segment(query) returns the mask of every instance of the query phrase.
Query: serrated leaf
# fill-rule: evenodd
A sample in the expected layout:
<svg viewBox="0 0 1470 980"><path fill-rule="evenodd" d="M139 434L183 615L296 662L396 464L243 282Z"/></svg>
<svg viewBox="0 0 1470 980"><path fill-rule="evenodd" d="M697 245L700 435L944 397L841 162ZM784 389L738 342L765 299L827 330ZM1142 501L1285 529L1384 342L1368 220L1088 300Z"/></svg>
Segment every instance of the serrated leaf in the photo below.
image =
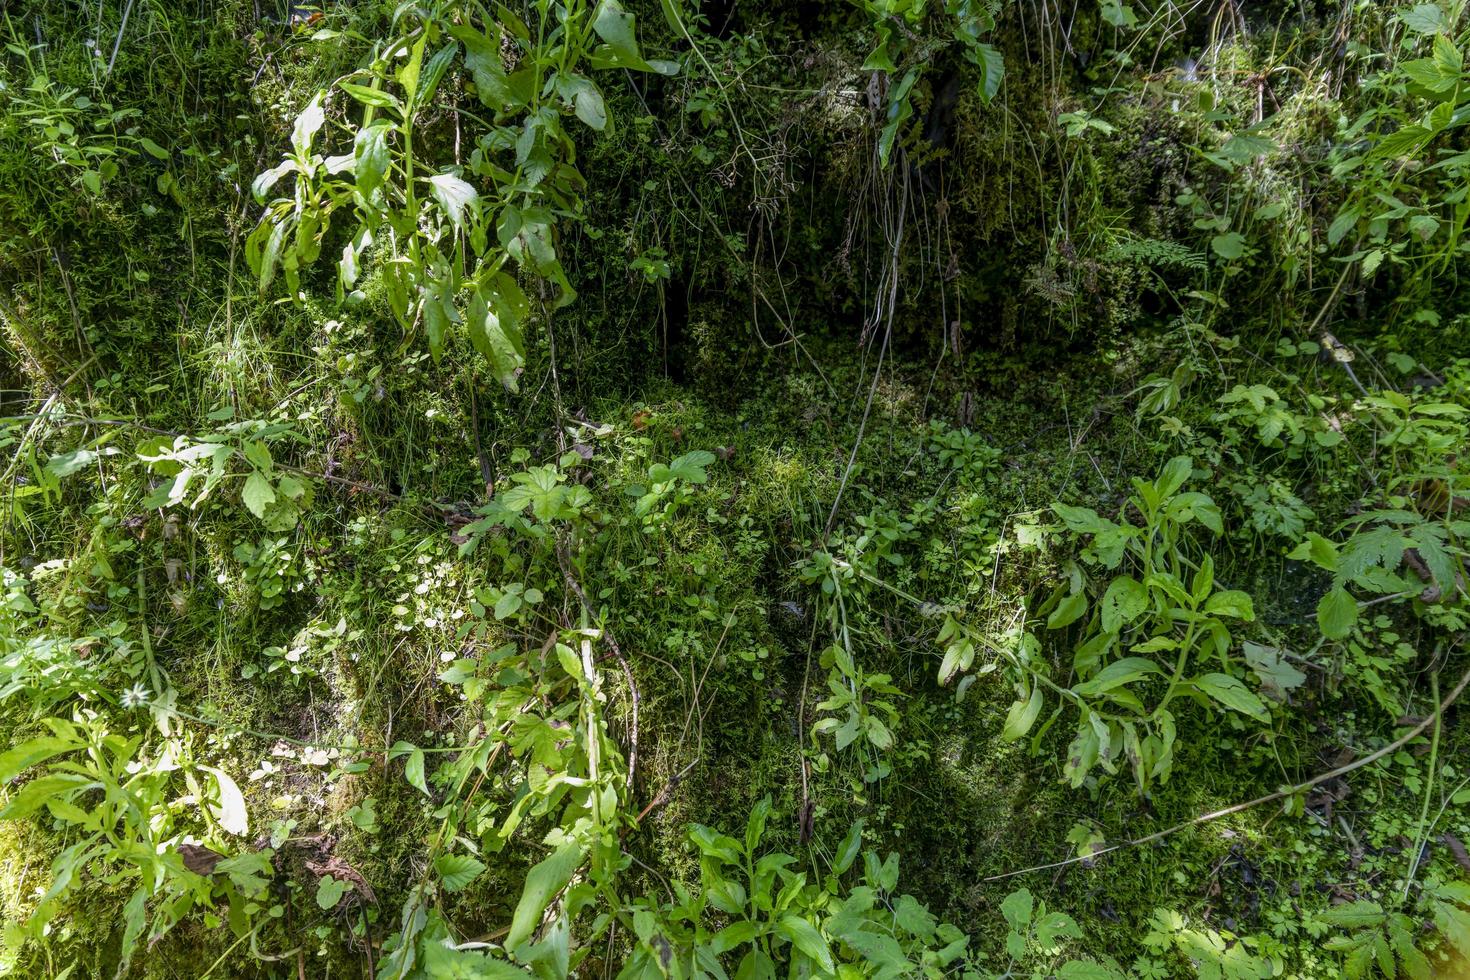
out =
<svg viewBox="0 0 1470 980"><path fill-rule="evenodd" d="M1337 587L1324 594L1317 607L1317 621L1322 635L1329 640L1343 639L1349 635L1356 624L1358 616L1358 603L1343 587Z"/></svg>
<svg viewBox="0 0 1470 980"><path fill-rule="evenodd" d="M435 869L445 890L452 893L460 891L474 881L486 868L483 863L469 855L444 855L435 860Z"/></svg>

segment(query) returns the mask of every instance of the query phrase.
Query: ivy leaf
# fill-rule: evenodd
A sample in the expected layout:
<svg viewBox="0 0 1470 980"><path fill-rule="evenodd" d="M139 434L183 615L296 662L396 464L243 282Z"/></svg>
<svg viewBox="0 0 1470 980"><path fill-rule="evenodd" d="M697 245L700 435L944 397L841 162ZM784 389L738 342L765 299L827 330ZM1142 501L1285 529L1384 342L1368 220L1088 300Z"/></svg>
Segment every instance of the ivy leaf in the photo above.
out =
<svg viewBox="0 0 1470 980"><path fill-rule="evenodd" d="M319 907L324 911L333 909L339 904L342 898L352 887L350 883L329 874L319 879L316 895L316 901Z"/></svg>
<svg viewBox="0 0 1470 980"><path fill-rule="evenodd" d="M457 892L466 887L485 870L485 865L473 857L466 855L444 855L435 860L435 869L445 890L451 892Z"/></svg>
<svg viewBox="0 0 1470 980"><path fill-rule="evenodd" d="M1194 679L1195 687L1223 706L1264 721L1268 718L1267 709L1257 696L1235 677L1221 673L1209 673Z"/></svg>

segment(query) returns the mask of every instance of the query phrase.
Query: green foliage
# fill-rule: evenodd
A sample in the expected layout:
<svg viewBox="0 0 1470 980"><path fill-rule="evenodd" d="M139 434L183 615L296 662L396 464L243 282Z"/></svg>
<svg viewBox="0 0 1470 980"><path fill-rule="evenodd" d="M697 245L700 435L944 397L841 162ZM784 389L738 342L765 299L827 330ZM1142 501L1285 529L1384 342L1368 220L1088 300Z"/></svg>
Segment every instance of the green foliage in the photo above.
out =
<svg viewBox="0 0 1470 980"><path fill-rule="evenodd" d="M1037 637L1028 631L1005 655L1015 677L1017 699L1007 718L1004 737L1016 740L1028 734L1042 713L1046 688L1057 692L1062 703L1076 706L1080 718L1064 764L1065 779L1078 788L1096 766L1115 773L1119 760L1127 760L1141 793L1168 779L1173 769L1177 729L1174 698L1187 696L1201 705L1233 711L1264 722L1269 714L1261 699L1232 674L1233 623L1249 623L1256 617L1249 594L1217 586L1212 555L1189 556L1195 523L1218 536L1224 531L1219 511L1207 494L1183 489L1194 467L1188 457L1174 457L1155 481L1133 480L1134 491L1116 521L1087 508L1053 504L1067 532L1087 539L1078 563L1069 563L1067 580L1036 609L1046 631L1077 633L1070 669L1080 681L1064 688L1052 680Z"/></svg>
<svg viewBox="0 0 1470 980"><path fill-rule="evenodd" d="M301 296L300 272L318 259L336 210L351 208L353 228L338 265L338 300L353 290L370 257L381 270L390 308L405 332L422 327L435 360L443 354L451 329L461 324L472 346L487 360L494 375L512 391L525 364L524 326L533 308L514 271L548 281L559 291L551 306L564 306L576 298L556 245L558 216L578 214L584 179L575 166L575 141L563 124L572 117L596 132L610 125L604 95L583 67L672 73L676 63L644 61L635 34L635 18L613 0L538 5L534 28L504 6L477 12L484 27L477 27L452 4L399 8L393 38L378 43L368 66L333 83L361 120L346 127L352 149L332 157L314 147L327 119L329 92L319 91L293 123L291 155L255 179L252 192L260 202L283 178L294 175L294 195L274 199L247 244L247 257L264 290L281 270L292 297ZM452 66L463 70L490 119L466 112L464 118L477 124L468 167L424 155L420 132L436 109L435 97Z"/></svg>
<svg viewBox="0 0 1470 980"><path fill-rule="evenodd" d="M1437 709L1465 661L1470 363L1465 362L1465 10L1445 2L1209 11L1106 1L1066 11L1003 3L363 2L322 6L21 3L8 7L0 79L0 621L0 976L658 976L1255 977L1423 976L1470 952L1463 850L1470 833L1463 711Z"/></svg>

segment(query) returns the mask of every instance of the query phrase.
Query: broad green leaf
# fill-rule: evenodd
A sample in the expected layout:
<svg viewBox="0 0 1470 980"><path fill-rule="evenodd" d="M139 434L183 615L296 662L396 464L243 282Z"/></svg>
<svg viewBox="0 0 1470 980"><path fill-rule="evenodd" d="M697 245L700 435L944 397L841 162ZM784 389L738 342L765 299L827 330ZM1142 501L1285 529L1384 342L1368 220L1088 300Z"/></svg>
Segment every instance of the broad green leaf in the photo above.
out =
<svg viewBox="0 0 1470 980"><path fill-rule="evenodd" d="M561 892L583 861L584 855L580 845L569 841L529 870L504 944L507 949L517 951L531 937L548 907Z"/></svg>
<svg viewBox="0 0 1470 980"><path fill-rule="evenodd" d="M1010 707L1003 727L1001 736L1004 741L1015 741L1025 736L1035 724L1044 704L1044 697L1040 684L1034 684L1027 698L1016 700Z"/></svg>
<svg viewBox="0 0 1470 980"><path fill-rule="evenodd" d="M402 103L392 94L383 90L345 81L338 81L337 87L359 102L375 108L392 108L401 115L403 111Z"/></svg>
<svg viewBox="0 0 1470 980"><path fill-rule="evenodd" d="M376 189L382 185L389 168L391 157L387 139L396 128L385 120L358 130L354 142L355 173L356 188L365 200L369 200Z"/></svg>
<svg viewBox="0 0 1470 980"><path fill-rule="evenodd" d="M710 948L718 955L752 942L759 934L759 926L754 922L747 920L743 920L734 923L722 929L709 940ZM663 974L656 971L654 975L661 978Z"/></svg>
<svg viewBox="0 0 1470 980"><path fill-rule="evenodd" d="M828 973L834 971L834 963L828 943L811 923L797 915L786 915L777 923L776 933L789 941L806 956Z"/></svg>
<svg viewBox="0 0 1470 980"><path fill-rule="evenodd" d="M655 67L643 59L636 38L636 17L625 11L617 0L600 0L592 28L604 43L593 52L592 63L597 67L612 67L643 71L654 71Z"/></svg>
<svg viewBox="0 0 1470 980"><path fill-rule="evenodd" d="M1078 592L1066 596L1062 599L1048 617L1046 624L1048 629L1061 629L1080 619L1085 613L1088 607L1088 603L1085 593Z"/></svg>
<svg viewBox="0 0 1470 980"><path fill-rule="evenodd" d="M1029 930L1032 915L1033 899L1028 889L1022 888L1010 894L1001 902L1000 909L1002 914L1013 931L1024 933Z"/></svg>
<svg viewBox="0 0 1470 980"><path fill-rule="evenodd" d="M861 849L862 841L863 819L859 818L854 823L847 834L839 844L834 853L832 869L833 874L840 875L846 872L858 855Z"/></svg>
<svg viewBox="0 0 1470 980"><path fill-rule="evenodd" d="M496 378L511 391L516 391L518 377L525 364L524 338L511 303L505 300L504 295L482 285L472 292L466 315L466 326L472 346L487 360Z"/></svg>
<svg viewBox="0 0 1470 980"><path fill-rule="evenodd" d="M26 816L61 794L94 784L90 777L69 773L53 773L30 780L12 794L8 802L0 812L0 820L15 819Z"/></svg>
<svg viewBox="0 0 1470 980"><path fill-rule="evenodd" d="M1075 692L1084 696L1092 696L1104 693L1137 680L1149 674L1161 673L1160 668L1151 660L1140 657L1127 657L1109 664L1102 669L1097 675L1074 687Z"/></svg>
<svg viewBox="0 0 1470 980"><path fill-rule="evenodd" d="M7 784L21 772L48 759L60 754L80 748L81 744L71 739L54 736L43 736L15 745L0 755L0 784Z"/></svg>
<svg viewBox="0 0 1470 980"><path fill-rule="evenodd" d="M457 892L466 887L485 870L485 865L474 857L467 855L444 855L435 860L435 871L439 876L443 887L450 892Z"/></svg>
<svg viewBox="0 0 1470 980"><path fill-rule="evenodd" d="M981 69L980 93L982 101L990 103L998 93L1004 79L1005 71L1004 59L1000 51L992 45L987 43L974 44L972 61Z"/></svg>
<svg viewBox="0 0 1470 980"><path fill-rule="evenodd" d="M291 137L292 145L298 157L304 159L310 156L311 144L315 135L321 128L325 120L323 104L325 93L318 91L309 104L295 120Z"/></svg>
<svg viewBox="0 0 1470 980"><path fill-rule="evenodd" d="M269 480L258 470L252 470L245 482L242 491L242 500L251 513L258 518L264 518L267 508L277 500L275 490Z"/></svg>
<svg viewBox="0 0 1470 980"><path fill-rule="evenodd" d="M1142 614L1148 608L1148 594L1143 584L1128 575L1121 575L1112 581L1102 599L1100 607L1102 630L1107 633L1116 634L1124 626Z"/></svg>
<svg viewBox="0 0 1470 980"><path fill-rule="evenodd" d="M1227 260L1237 260L1245 254L1245 241L1244 236L1237 232L1229 232L1214 236L1211 240L1211 248L1221 258Z"/></svg>
<svg viewBox="0 0 1470 980"><path fill-rule="evenodd" d="M1343 639L1349 635L1356 624L1358 616L1358 605L1355 599L1343 588L1339 586L1324 594L1317 607L1317 621L1322 635L1329 640Z"/></svg>
<svg viewBox="0 0 1470 980"><path fill-rule="evenodd" d="M1205 610L1209 615L1230 617L1247 622L1253 621L1255 617L1252 600L1247 593L1237 590L1224 590L1211 596L1206 603Z"/></svg>
<svg viewBox="0 0 1470 980"><path fill-rule="evenodd" d="M1198 689L1217 702L1226 707L1265 721L1268 716L1267 709L1257 696L1240 681L1232 676L1221 673L1209 673L1194 679L1194 684Z"/></svg>
<svg viewBox="0 0 1470 980"><path fill-rule="evenodd" d="M708 478L705 468L713 463L716 458L714 454L707 451L697 450L674 459L668 466L671 475L692 484L704 484Z"/></svg>
<svg viewBox="0 0 1470 980"><path fill-rule="evenodd" d="M422 749L413 747L409 753L405 766L405 777L408 783L418 789L426 795L430 795L426 782L425 773L425 755Z"/></svg>
<svg viewBox="0 0 1470 980"><path fill-rule="evenodd" d="M323 911L335 908L341 901L343 897L352 887L350 882L328 874L319 879L316 894L316 902Z"/></svg>

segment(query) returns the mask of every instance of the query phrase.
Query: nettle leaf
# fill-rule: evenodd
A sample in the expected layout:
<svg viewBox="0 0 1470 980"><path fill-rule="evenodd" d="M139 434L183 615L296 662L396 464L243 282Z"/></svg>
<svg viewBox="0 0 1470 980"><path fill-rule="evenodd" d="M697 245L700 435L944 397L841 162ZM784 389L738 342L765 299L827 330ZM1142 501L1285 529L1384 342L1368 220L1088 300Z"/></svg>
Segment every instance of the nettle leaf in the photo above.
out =
<svg viewBox="0 0 1470 980"><path fill-rule="evenodd" d="M474 857L466 855L444 855L435 860L435 869L445 890L451 892L458 892L466 887L485 870L486 866Z"/></svg>
<svg viewBox="0 0 1470 980"><path fill-rule="evenodd" d="M1327 640L1338 640L1347 637L1356 624L1358 617L1358 603L1346 589L1338 587L1326 593L1319 602L1317 609L1317 619L1320 631Z"/></svg>
<svg viewBox="0 0 1470 980"><path fill-rule="evenodd" d="M1221 673L1209 673L1196 678L1193 682L1196 688L1221 705L1263 721L1268 720L1269 714L1261 700L1235 677Z"/></svg>

